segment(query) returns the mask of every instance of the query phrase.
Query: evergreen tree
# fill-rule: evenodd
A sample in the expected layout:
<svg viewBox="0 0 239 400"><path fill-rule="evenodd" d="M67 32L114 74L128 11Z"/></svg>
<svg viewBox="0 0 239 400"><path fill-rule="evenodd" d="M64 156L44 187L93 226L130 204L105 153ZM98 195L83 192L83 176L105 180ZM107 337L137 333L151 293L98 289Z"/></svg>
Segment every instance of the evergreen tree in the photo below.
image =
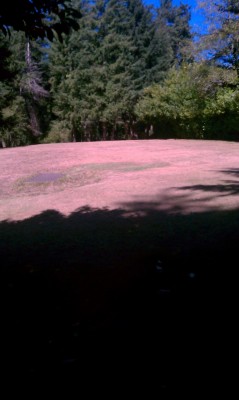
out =
<svg viewBox="0 0 239 400"><path fill-rule="evenodd" d="M107 78L104 95L105 101L105 106L102 113L103 131L106 135L106 124L110 129L110 135L113 139L118 126L119 127L122 123L124 128L123 135L130 135L130 128L132 117L133 105L137 90L135 83L135 65L137 61L135 54L137 49L134 43L134 38L133 34L134 22L132 19L132 14L129 6L131 2L118 1L114 0L109 0L106 8L101 20L101 41L99 51L101 65L105 66Z"/></svg>
<svg viewBox="0 0 239 400"><path fill-rule="evenodd" d="M234 69L237 73L239 79L239 4L237 0L218 0L217 2L209 1L206 5L204 1L200 1L201 7L203 8L208 26L208 32L202 36L201 43L201 49L206 53L208 58L210 57L212 61L224 68Z"/></svg>
<svg viewBox="0 0 239 400"><path fill-rule="evenodd" d="M165 74L173 63L176 46L173 41L177 35L179 43L182 30L178 21L185 14L179 13L174 15L174 32L163 19L156 19L151 9L143 4L142 0L94 0L75 0L73 4L75 8L79 10L82 16L79 22L80 27L79 31L73 31L60 42L56 39L50 45L48 65L49 69L52 99L52 110L54 115L48 140L92 140L134 137L136 118L134 111L134 107L143 89L155 82L161 82ZM177 46L177 58L180 52Z"/></svg>
<svg viewBox="0 0 239 400"><path fill-rule="evenodd" d="M163 31L166 40L168 51L168 53L171 48L171 64L181 64L184 60L185 62L184 49L191 40L192 40L192 36L189 23L191 16L189 8L187 5L181 3L179 6L173 6L172 0L161 0L160 5L157 11L157 23L160 27L158 29Z"/></svg>
<svg viewBox="0 0 239 400"><path fill-rule="evenodd" d="M36 60L40 60L40 47L37 42L32 43L32 50L30 50L30 44L22 33L11 32L11 38L5 38L1 35L2 50L5 49L2 53L2 67L0 72L1 102L1 133L2 145L10 146L14 146L32 143L36 142L35 137L39 136L42 132L41 128L40 113L41 99L48 95L41 85L41 74Z"/></svg>
<svg viewBox="0 0 239 400"><path fill-rule="evenodd" d="M143 88L156 81L162 79L163 73L171 66L164 61L167 57L168 51L165 45L164 37L159 35L153 20L153 16L149 8L145 6L141 0L120 1L110 0L104 3L104 11L100 23L100 31L101 37L99 52L101 58L100 63L105 66L107 73L107 83L105 89L105 108L103 112L103 118L107 123L111 125L111 138L115 136L117 125L123 127L123 137L131 137L135 136L134 127L135 123L134 106Z"/></svg>
<svg viewBox="0 0 239 400"><path fill-rule="evenodd" d="M29 143L30 143L30 135L27 114L24 100L20 92L20 84L22 65L22 54L24 58L24 54L17 52L25 40L22 34L11 34L11 40L7 39L1 34L0 37L0 53L1 57L0 78L0 142L2 147L23 145Z"/></svg>
<svg viewBox="0 0 239 400"><path fill-rule="evenodd" d="M95 98L97 95L97 86L95 81L98 81L98 92L102 84L98 79L97 56L97 42L96 38L98 29L96 23L96 11L89 0L77 2L83 16L79 22L80 26L79 31L71 33L65 37L62 43L55 39L49 51L49 67L51 90L53 102L53 113L55 117L52 124L50 135L50 140L68 141L69 140L85 140L92 139L89 132L89 125L97 120L97 111L95 108ZM58 134L61 130L62 134Z"/></svg>
<svg viewBox="0 0 239 400"><path fill-rule="evenodd" d="M48 92L42 87L42 83L41 74L38 66L36 62L34 62L32 55L31 45L28 39L25 46L25 62L26 68L21 80L20 85L20 89L25 99L27 109L29 118L29 123L31 131L33 136L37 137L42 134L40 126L40 122L38 112L38 108L40 101L48 96Z"/></svg>

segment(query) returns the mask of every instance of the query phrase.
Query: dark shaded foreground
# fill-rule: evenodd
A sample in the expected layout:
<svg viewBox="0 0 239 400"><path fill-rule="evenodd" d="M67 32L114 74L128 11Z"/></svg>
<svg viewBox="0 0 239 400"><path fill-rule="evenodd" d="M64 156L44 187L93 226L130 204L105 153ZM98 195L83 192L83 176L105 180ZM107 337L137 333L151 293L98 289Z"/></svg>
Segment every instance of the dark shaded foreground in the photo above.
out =
<svg viewBox="0 0 239 400"><path fill-rule="evenodd" d="M230 355L235 321L236 303L236 282L239 230L239 211L204 212L187 215L156 210L153 203L131 204L132 215L120 209L114 211L83 208L66 217L51 209L41 214L20 222L4 222L0 224L1 280L3 299L2 330L4 334L2 364L6 375L13 383L16 376L30 379L57 376L59 380L74 379L82 386L89 380L92 387L99 380L107 386L113 382L118 391L125 385L139 388L147 383L148 393L156 387L156 393L166 392L179 387L191 388L193 394L209 384L221 386L215 367L228 369L221 359Z"/></svg>

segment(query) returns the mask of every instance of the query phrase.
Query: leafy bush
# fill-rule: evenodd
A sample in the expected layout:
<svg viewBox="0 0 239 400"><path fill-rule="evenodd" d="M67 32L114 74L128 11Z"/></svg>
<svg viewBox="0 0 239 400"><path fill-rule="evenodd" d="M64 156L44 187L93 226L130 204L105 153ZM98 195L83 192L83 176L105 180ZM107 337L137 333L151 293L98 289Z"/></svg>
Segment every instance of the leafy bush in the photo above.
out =
<svg viewBox="0 0 239 400"><path fill-rule="evenodd" d="M156 84L147 88L135 108L135 112L140 121L150 124L154 124L159 137L171 137L194 138L226 138L232 134L236 138L239 134L239 92L237 86L237 80L235 72L229 71L225 75L225 70L219 67L214 67L204 63L200 64L185 65L178 69L172 68L167 77L162 84Z"/></svg>
<svg viewBox="0 0 239 400"><path fill-rule="evenodd" d="M48 134L42 141L44 143L63 143L70 142L71 140L71 132L69 127L65 126L64 122L60 121L54 121L51 125L51 126L50 130Z"/></svg>

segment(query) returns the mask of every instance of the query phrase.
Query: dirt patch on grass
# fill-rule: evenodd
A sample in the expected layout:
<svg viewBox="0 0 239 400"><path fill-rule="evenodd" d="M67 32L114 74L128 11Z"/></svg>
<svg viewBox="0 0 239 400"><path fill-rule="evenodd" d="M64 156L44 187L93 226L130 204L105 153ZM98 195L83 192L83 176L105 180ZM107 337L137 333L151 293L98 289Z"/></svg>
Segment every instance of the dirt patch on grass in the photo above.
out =
<svg viewBox="0 0 239 400"><path fill-rule="evenodd" d="M77 168L73 170L67 170L63 172L59 173L49 171L35 174L29 177L17 179L13 184L10 190L7 190L2 196L8 197L16 195L16 196L29 195L46 195L51 193L55 193L69 189L73 187L75 188L90 184L99 182L101 178L101 174L96 171L92 171L89 169Z"/></svg>
<svg viewBox="0 0 239 400"><path fill-rule="evenodd" d="M40 170L34 174L24 177L18 178L14 181L11 174L1 181L1 197L6 198L25 195L34 195L54 193L72 188L75 188L96 183L106 179L111 174L117 172L123 174L129 172L136 172L150 170L157 168L166 168L169 164L165 162L157 163L148 163L116 162L105 163L96 163L80 164L70 168L66 168L62 170L58 170L57 165L51 169L46 167L43 171Z"/></svg>

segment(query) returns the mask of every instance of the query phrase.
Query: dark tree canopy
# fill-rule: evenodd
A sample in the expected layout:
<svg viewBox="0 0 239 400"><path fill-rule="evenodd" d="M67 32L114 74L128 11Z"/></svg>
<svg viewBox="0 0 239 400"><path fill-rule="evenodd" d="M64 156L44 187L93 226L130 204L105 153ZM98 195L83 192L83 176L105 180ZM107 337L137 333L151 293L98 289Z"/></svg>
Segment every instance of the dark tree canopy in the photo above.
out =
<svg viewBox="0 0 239 400"><path fill-rule="evenodd" d="M1 2L0 9L0 30L2 30L5 35L10 32L9 29L11 26L14 30L25 32L26 36L33 39L46 37L51 40L53 39L53 32L55 31L61 39L61 33L68 33L71 27L78 28L78 25L75 19L80 17L80 12L73 8L71 3L64 0L9 0Z"/></svg>

